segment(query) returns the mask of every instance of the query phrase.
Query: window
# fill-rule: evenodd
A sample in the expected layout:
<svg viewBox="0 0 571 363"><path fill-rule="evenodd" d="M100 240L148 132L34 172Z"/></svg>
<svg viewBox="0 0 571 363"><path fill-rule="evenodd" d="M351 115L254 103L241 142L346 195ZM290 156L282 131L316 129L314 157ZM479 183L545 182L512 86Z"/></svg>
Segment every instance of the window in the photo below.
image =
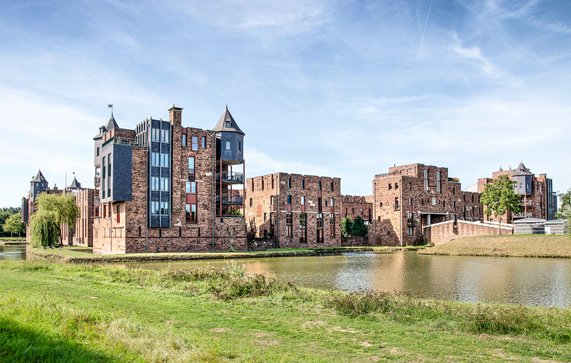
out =
<svg viewBox="0 0 571 363"><path fill-rule="evenodd" d="M302 189L305 190L305 178L302 178Z"/></svg>
<svg viewBox="0 0 571 363"><path fill-rule="evenodd" d="M232 126L232 122L230 121L226 121L225 123L225 127L227 128L231 128Z"/></svg>
<svg viewBox="0 0 571 363"><path fill-rule="evenodd" d="M249 205L251 208L253 204L253 200L251 197L249 200Z"/></svg>
<svg viewBox="0 0 571 363"><path fill-rule="evenodd" d="M201 139L201 146L203 149L206 148L206 136L202 136Z"/></svg>
<svg viewBox="0 0 571 363"><path fill-rule="evenodd" d="M191 188L191 184L190 186L191 182L190 181L186 181L185 184L185 193L188 193L186 194L190 193Z"/></svg>
<svg viewBox="0 0 571 363"><path fill-rule="evenodd" d="M116 212L116 222L119 223L120 223L120 207L121 206L117 205Z"/></svg>
<svg viewBox="0 0 571 363"><path fill-rule="evenodd" d="M409 197L409 206L412 206L413 202L412 197Z"/></svg>
<svg viewBox="0 0 571 363"><path fill-rule="evenodd" d="M334 190L334 183L335 182L331 181L330 186L331 192L335 191Z"/></svg>
<svg viewBox="0 0 571 363"><path fill-rule="evenodd" d="M100 149L101 148L97 147L96 152L96 156L99 156L100 154Z"/></svg>
<svg viewBox="0 0 571 363"><path fill-rule="evenodd" d="M225 149L228 150L232 149L231 148L230 145L231 145L230 141L226 141L225 145Z"/></svg>
<svg viewBox="0 0 571 363"><path fill-rule="evenodd" d="M154 191L159 191L159 177L151 177L151 190Z"/></svg>
<svg viewBox="0 0 571 363"><path fill-rule="evenodd" d="M428 171L428 169L424 169L423 172L423 176L424 190L427 191L429 190Z"/></svg>
<svg viewBox="0 0 571 363"><path fill-rule="evenodd" d="M436 206L437 204L437 199L434 197L433 196L431 202L432 206Z"/></svg>
<svg viewBox="0 0 571 363"><path fill-rule="evenodd" d="M168 129L164 129L162 130L161 131L161 142L164 143L169 143L170 133Z"/></svg>
<svg viewBox="0 0 571 363"><path fill-rule="evenodd" d="M169 209L168 202L160 202L160 214L163 215L168 215L169 213Z"/></svg>
<svg viewBox="0 0 571 363"><path fill-rule="evenodd" d="M300 238L300 243L306 243L307 241L307 214L305 213L300 213L299 218L299 224L301 233Z"/></svg>
<svg viewBox="0 0 571 363"><path fill-rule="evenodd" d="M186 222L189 223L196 223L197 221L197 205L195 204L186 204L185 207L185 212Z"/></svg>
<svg viewBox="0 0 571 363"><path fill-rule="evenodd" d="M151 166L160 166L160 154L157 152L152 152L151 155Z"/></svg>
<svg viewBox="0 0 571 363"><path fill-rule="evenodd" d="M240 141L238 143L238 150L241 151L242 151L242 145Z"/></svg>
<svg viewBox="0 0 571 363"><path fill-rule="evenodd" d="M185 147L187 146L187 136L186 134L182 134L182 146Z"/></svg>
<svg viewBox="0 0 571 363"><path fill-rule="evenodd" d="M111 177L111 154L109 154L108 157L108 169L107 174L108 172L108 177Z"/></svg>
<svg viewBox="0 0 571 363"><path fill-rule="evenodd" d="M264 188L264 179L262 176L261 181L261 189L263 192Z"/></svg>
<svg viewBox="0 0 571 363"><path fill-rule="evenodd" d="M169 154L160 153L160 166L163 167L168 167L169 165Z"/></svg>
<svg viewBox="0 0 571 363"><path fill-rule="evenodd" d="M398 183L395 183L395 189L398 189Z"/></svg>
<svg viewBox="0 0 571 363"><path fill-rule="evenodd" d="M190 172L194 173L195 165L195 158L193 157L189 157L188 160L188 167Z"/></svg>
<svg viewBox="0 0 571 363"><path fill-rule="evenodd" d="M292 186L291 181L291 176L288 176L288 188L291 188L291 184Z"/></svg>
<svg viewBox="0 0 571 363"><path fill-rule="evenodd" d="M191 149L195 151L199 150L198 149L198 137L196 136L192 136L191 139Z"/></svg>
<svg viewBox="0 0 571 363"><path fill-rule="evenodd" d="M399 205L399 198L397 197L395 197L394 204L394 209L397 210L400 208Z"/></svg>
<svg viewBox="0 0 571 363"><path fill-rule="evenodd" d="M439 170L437 170L436 173L436 192L439 193L441 192L441 174Z"/></svg>
<svg viewBox="0 0 571 363"><path fill-rule="evenodd" d="M197 183L195 181L191 181L190 184L190 192L188 193L195 194L197 193L197 189L196 187Z"/></svg>
<svg viewBox="0 0 571 363"><path fill-rule="evenodd" d="M392 190L392 185L390 182L388 185L388 190Z"/></svg>
<svg viewBox="0 0 571 363"><path fill-rule="evenodd" d="M169 189L169 178L167 177L162 177L161 180L161 191L168 191Z"/></svg>
<svg viewBox="0 0 571 363"><path fill-rule="evenodd" d="M106 175L106 159L105 155L102 159L102 178L105 179Z"/></svg>
<svg viewBox="0 0 571 363"><path fill-rule="evenodd" d="M155 215L159 213L159 202L157 201L152 201L151 204L151 214Z"/></svg>
<svg viewBox="0 0 571 363"><path fill-rule="evenodd" d="M287 204L291 205L292 201L292 199L291 195L287 195Z"/></svg>
<svg viewBox="0 0 571 363"><path fill-rule="evenodd" d="M320 179L318 182L318 190L321 191L322 191L322 182Z"/></svg>
<svg viewBox="0 0 571 363"><path fill-rule="evenodd" d="M413 236L414 234L414 227L408 227L408 236Z"/></svg>
<svg viewBox="0 0 571 363"><path fill-rule="evenodd" d="M286 236L288 237L292 237L293 235L293 228L292 226L293 220L291 211L286 214Z"/></svg>
<svg viewBox="0 0 571 363"><path fill-rule="evenodd" d="M301 196L301 205L305 205L305 197L303 196Z"/></svg>
<svg viewBox="0 0 571 363"><path fill-rule="evenodd" d="M330 223L330 235L331 237L335 237L335 216L334 214L330 214L330 219L329 217Z"/></svg>
<svg viewBox="0 0 571 363"><path fill-rule="evenodd" d="M271 179L271 188L274 189L274 178L272 174Z"/></svg>
<svg viewBox="0 0 571 363"><path fill-rule="evenodd" d="M151 131L151 141L154 142L160 142L160 130L156 128L152 128Z"/></svg>

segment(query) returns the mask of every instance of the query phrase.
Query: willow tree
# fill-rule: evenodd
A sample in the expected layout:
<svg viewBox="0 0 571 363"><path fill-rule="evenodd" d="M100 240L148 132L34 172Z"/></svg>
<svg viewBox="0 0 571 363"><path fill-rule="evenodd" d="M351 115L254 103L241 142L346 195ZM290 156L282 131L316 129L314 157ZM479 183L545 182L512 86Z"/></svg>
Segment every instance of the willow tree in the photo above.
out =
<svg viewBox="0 0 571 363"><path fill-rule="evenodd" d="M60 234L60 230L59 226L56 222L56 217L54 212L43 210L37 210L32 216L30 222L30 239L33 247L53 247L59 240Z"/></svg>
<svg viewBox="0 0 571 363"><path fill-rule="evenodd" d="M39 233L41 231L46 232L40 235L34 236L34 230L31 228L32 240L52 237L52 233L47 233L53 227L52 222L57 226L57 234L61 244L61 225L66 224L70 230L74 230L75 222L79 215L79 208L77 207L74 195L70 193L64 194L53 194L41 193L36 202L37 210L33 215L40 214L37 222L38 226L35 232ZM39 244L45 246L46 241ZM50 240L47 245L52 245Z"/></svg>
<svg viewBox="0 0 571 363"><path fill-rule="evenodd" d="M515 182L509 179L508 175L502 175L494 179L493 183L486 184L485 189L481 195L480 200L485 209L485 212L488 217L492 214L498 218L500 228L499 232L501 235L501 219L503 215L510 212L515 213L521 212L521 196L515 193L514 188Z"/></svg>

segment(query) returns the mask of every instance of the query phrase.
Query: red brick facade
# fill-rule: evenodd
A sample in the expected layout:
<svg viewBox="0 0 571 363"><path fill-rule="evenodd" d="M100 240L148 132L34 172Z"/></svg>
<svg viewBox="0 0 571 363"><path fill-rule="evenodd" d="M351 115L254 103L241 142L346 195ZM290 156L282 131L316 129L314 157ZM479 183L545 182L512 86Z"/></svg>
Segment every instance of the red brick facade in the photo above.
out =
<svg viewBox="0 0 571 363"><path fill-rule="evenodd" d="M171 208L172 222L169 228L148 228L149 210L147 202L149 186L149 151L148 147L133 145L132 150L132 197L130 201L103 204L100 208L100 216L94 220L94 253L177 252L197 251L246 250L246 226L242 215L226 215L217 210L219 191L228 192L229 186L219 182L220 168L225 174L227 166L217 158L217 132L182 126L182 109L174 107L170 109L171 136L172 176L170 189L172 197ZM196 211L187 212L186 205L196 205ZM194 157L194 169L189 169L189 160ZM187 190L187 182L193 182L191 189Z"/></svg>
<svg viewBox="0 0 571 363"><path fill-rule="evenodd" d="M245 215L249 231L254 233L257 238L273 239L276 246L283 247L330 246L337 246L341 244L340 222L341 214L341 206L340 179L336 178L307 175L280 173L276 173L268 175L246 179L245 201L246 209Z"/></svg>
<svg viewBox="0 0 571 363"><path fill-rule="evenodd" d="M462 191L460 181L455 178L449 178L447 168L420 164L412 164L395 167L390 167L388 173L376 175L373 181L373 216L374 222L369 231L369 239L373 238L372 243L387 245L406 245L419 243L423 238L422 227L447 220L457 219L473 221L482 220L482 207L479 201L479 194L475 193Z"/></svg>
<svg viewBox="0 0 571 363"><path fill-rule="evenodd" d="M373 210L372 212L373 205L369 197L364 196L343 195L341 198L341 214L343 218L349 218L352 220L354 220L356 216L360 216L366 222L371 223L373 218Z"/></svg>

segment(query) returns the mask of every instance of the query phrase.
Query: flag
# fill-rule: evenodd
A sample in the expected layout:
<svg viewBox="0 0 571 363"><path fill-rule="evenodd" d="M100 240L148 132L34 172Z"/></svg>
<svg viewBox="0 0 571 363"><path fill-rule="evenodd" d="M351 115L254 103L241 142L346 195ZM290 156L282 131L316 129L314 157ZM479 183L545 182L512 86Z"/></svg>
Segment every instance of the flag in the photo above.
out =
<svg viewBox="0 0 571 363"><path fill-rule="evenodd" d="M108 104L107 108L108 107L109 108L113 108L113 104Z"/></svg>

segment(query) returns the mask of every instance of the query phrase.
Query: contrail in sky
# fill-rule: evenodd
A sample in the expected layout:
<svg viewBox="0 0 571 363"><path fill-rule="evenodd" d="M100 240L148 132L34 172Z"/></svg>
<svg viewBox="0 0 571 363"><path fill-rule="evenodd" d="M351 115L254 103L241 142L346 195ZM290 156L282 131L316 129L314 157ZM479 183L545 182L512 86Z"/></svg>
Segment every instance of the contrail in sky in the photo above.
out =
<svg viewBox="0 0 571 363"><path fill-rule="evenodd" d="M424 29L422 35L421 40L417 54L416 62L418 63L420 56L421 51L423 46L424 39L430 14L432 4L432 0L430 0L429 8L428 11L425 23Z"/></svg>

